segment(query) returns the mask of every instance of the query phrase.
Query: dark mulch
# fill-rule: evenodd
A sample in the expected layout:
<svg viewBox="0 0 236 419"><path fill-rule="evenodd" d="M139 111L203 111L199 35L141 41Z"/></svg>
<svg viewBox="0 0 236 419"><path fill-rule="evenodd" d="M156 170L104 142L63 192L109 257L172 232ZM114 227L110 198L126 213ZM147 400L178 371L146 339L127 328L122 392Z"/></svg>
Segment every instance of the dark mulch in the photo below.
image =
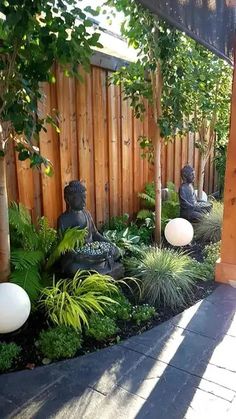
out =
<svg viewBox="0 0 236 419"><path fill-rule="evenodd" d="M183 307L173 310L167 307L159 307L158 311L154 318L144 324L138 325L131 321L121 322L118 325L120 330L117 336L104 342L97 342L90 338L86 338L82 349L75 355L77 356L113 345L132 336L140 334L152 328L178 314L198 301L206 297L213 292L217 285L215 282L211 281L206 282L198 281L195 285L193 295L191 301L188 302L184 308ZM36 366L43 365L45 361L37 348L37 341L40 331L49 327L46 319L42 313L38 311L31 314L26 324L17 332L5 335L0 335L0 342L14 342L19 345L22 349L20 357L12 369L12 371L19 370L27 368L32 369ZM194 258L200 262L203 260L202 251L204 247L199 242L194 242L189 246L187 246L182 249L190 254Z"/></svg>
<svg viewBox="0 0 236 419"><path fill-rule="evenodd" d="M49 327L46 320L42 313L38 312L32 312L27 322L19 331L5 335L0 335L0 342L14 342L22 347L22 349L20 357L15 364L11 371L19 370L27 368L32 369L37 366L42 365L46 362L40 353L37 348L37 341L40 331ZM152 320L144 324L138 325L131 321L121 322L118 325L120 330L117 336L104 342L96 342L95 340L87 338L82 349L75 355L77 356L113 345L132 336L140 334L152 328L178 314L183 311L183 307L172 311L169 307L160 307L158 312ZM217 284L212 281L206 282L199 281L195 286L193 297L192 299L185 308L189 307L201 299L206 297L213 292L217 285Z"/></svg>

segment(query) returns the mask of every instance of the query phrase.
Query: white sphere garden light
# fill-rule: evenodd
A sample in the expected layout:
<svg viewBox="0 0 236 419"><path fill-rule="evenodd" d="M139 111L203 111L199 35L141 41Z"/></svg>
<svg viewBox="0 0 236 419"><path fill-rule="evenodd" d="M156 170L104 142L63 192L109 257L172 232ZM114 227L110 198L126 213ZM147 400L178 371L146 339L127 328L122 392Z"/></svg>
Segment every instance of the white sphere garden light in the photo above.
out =
<svg viewBox="0 0 236 419"><path fill-rule="evenodd" d="M31 308L31 304L28 295L23 288L15 284L11 283L1 283L0 286L0 333L9 333L15 331L21 327L25 323L29 316Z"/></svg>
<svg viewBox="0 0 236 419"><path fill-rule="evenodd" d="M172 245L175 246L185 246L189 244L192 240L193 239L194 231L192 226L190 222L182 218L175 218L168 222L168 224L166 225L164 233L167 241Z"/></svg>

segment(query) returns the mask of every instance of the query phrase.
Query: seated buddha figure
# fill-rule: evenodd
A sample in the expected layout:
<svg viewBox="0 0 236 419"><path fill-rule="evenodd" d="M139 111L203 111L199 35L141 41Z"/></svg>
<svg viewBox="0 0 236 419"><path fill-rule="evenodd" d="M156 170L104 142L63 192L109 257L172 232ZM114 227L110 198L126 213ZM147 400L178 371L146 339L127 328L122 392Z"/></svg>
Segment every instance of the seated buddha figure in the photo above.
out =
<svg viewBox="0 0 236 419"><path fill-rule="evenodd" d="M71 181L64 189L64 198L67 205L67 210L58 217L58 230L61 233L70 228L87 229L87 235L85 239L85 244L82 249L74 249L76 250L66 252L61 258L60 267L62 273L70 277L74 276L78 269L94 270L103 274L108 274L114 277L120 277L121 264L117 262L120 255L118 248L102 235L98 231L95 225L92 217L89 211L85 209L86 199L86 187L79 181Z"/></svg>
<svg viewBox="0 0 236 419"><path fill-rule="evenodd" d="M186 219L191 222L200 221L204 214L210 211L212 207L212 203L202 201L197 199L194 189L193 184L195 177L195 170L189 165L187 165L182 168L181 173L182 183L179 189L180 214L180 217Z"/></svg>

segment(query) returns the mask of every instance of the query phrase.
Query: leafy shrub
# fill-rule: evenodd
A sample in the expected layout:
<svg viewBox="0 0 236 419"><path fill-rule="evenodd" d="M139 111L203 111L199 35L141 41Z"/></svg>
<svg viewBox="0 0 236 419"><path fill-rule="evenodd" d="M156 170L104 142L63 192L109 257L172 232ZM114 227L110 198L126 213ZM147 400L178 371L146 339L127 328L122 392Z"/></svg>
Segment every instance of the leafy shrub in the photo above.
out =
<svg viewBox="0 0 236 419"><path fill-rule="evenodd" d="M221 241L217 241L219 242L208 244L210 245L205 246L204 250L203 252L205 261L212 265L212 266L216 266L215 265L220 256Z"/></svg>
<svg viewBox="0 0 236 419"><path fill-rule="evenodd" d="M114 216L110 218L108 222L104 223L102 230L104 231L109 230L115 230L119 232L123 231L124 230L128 227L129 221L129 214L126 213L120 216Z"/></svg>
<svg viewBox="0 0 236 419"><path fill-rule="evenodd" d="M209 281L214 279L214 265L213 265L206 260L202 261L204 262L199 262L193 259L192 262L192 268L195 272L195 278L204 281Z"/></svg>
<svg viewBox="0 0 236 419"><path fill-rule="evenodd" d="M119 293L111 297L119 304L115 304L108 306L105 310L105 315L116 320L129 320L131 317L132 306L128 300L123 294Z"/></svg>
<svg viewBox="0 0 236 419"><path fill-rule="evenodd" d="M143 193L139 193L138 196L143 200L144 200L146 208L153 209L155 208L155 186L154 182L150 182L152 183L147 183L145 186L145 188Z"/></svg>
<svg viewBox="0 0 236 419"><path fill-rule="evenodd" d="M178 217L180 212L180 208L178 194L176 191L175 186L172 182L167 182L168 194L168 199L162 201L162 227L165 227L166 223L171 219ZM145 192L138 195L145 201L146 208L151 208L149 210L145 209L138 212L137 218L141 220L148 220L149 223L152 222L154 230L155 220L155 213L150 210L155 208L155 190L154 183L145 185Z"/></svg>
<svg viewBox="0 0 236 419"><path fill-rule="evenodd" d="M77 350L81 348L82 342L81 335L71 327L65 326L59 326L54 328L46 330L41 332L39 338L39 348L43 355L44 356L52 360L58 360L64 358L71 358L76 354Z"/></svg>
<svg viewBox="0 0 236 419"><path fill-rule="evenodd" d="M223 218L223 204L220 202L214 202L211 212L209 214L205 214L201 220L195 224L195 233L196 239L200 240L204 243L214 242L213 243L220 241L221 237L221 233Z"/></svg>
<svg viewBox="0 0 236 419"><path fill-rule="evenodd" d="M127 227L124 231L110 230L104 232L104 236L117 246L120 250L121 251L121 255L124 256L124 255L127 251L131 253L136 251L138 250L138 246L137 246L140 242L140 237L137 235L132 234L129 227Z"/></svg>
<svg viewBox="0 0 236 419"><path fill-rule="evenodd" d="M85 271L78 271L75 275L73 279L68 279L60 280L51 287L43 289L40 302L40 306L45 310L46 314L53 323L59 325L71 326L75 329L81 330L83 325L88 327L88 319L90 314L96 312L103 313L106 306L110 304L116 304L115 301L108 296L110 295L118 293L118 288L115 282L111 277Z"/></svg>
<svg viewBox="0 0 236 419"><path fill-rule="evenodd" d="M35 303L43 286L42 278L45 270L49 269L53 264L65 251L74 249L75 247L83 244L86 230L79 230L75 228L67 230L62 237L58 237L56 231L50 227L48 221L45 217L41 217L38 221L36 226L32 223L30 215L28 211L23 205L14 203L9 207L9 216L11 239L11 263L12 269L10 281L22 287L26 291L30 298L32 303ZM48 258L47 265L45 264Z"/></svg>
<svg viewBox="0 0 236 419"><path fill-rule="evenodd" d="M145 304L138 306L134 306L132 312L132 317L135 322L139 325L143 322L145 322L151 319L155 314L155 308L146 304Z"/></svg>
<svg viewBox="0 0 236 419"><path fill-rule="evenodd" d="M10 369L12 365L14 360L18 357L21 351L21 348L17 345L14 343L0 343L0 370L1 372L6 371Z"/></svg>
<svg viewBox="0 0 236 419"><path fill-rule="evenodd" d="M103 316L99 314L92 314L90 318L89 323L89 327L86 331L87 336L89 336L97 340L98 341L102 341L109 338L113 336L118 332L118 328L114 320L107 316Z"/></svg>
<svg viewBox="0 0 236 419"><path fill-rule="evenodd" d="M156 307L160 304L163 304L172 308L180 307L185 305L186 298L190 297L192 287L195 277L195 271L192 267L192 261L190 257L184 253L169 249L149 248L144 251L140 252L139 256L126 261L127 268L130 274L141 280L142 296L144 300Z"/></svg>
<svg viewBox="0 0 236 419"><path fill-rule="evenodd" d="M192 264L196 272L196 278L205 281L213 280L215 276L215 266L216 262L220 256L220 251L221 241L220 241L206 246L203 251L204 259L205 260L201 263L197 262L198 261L193 260Z"/></svg>

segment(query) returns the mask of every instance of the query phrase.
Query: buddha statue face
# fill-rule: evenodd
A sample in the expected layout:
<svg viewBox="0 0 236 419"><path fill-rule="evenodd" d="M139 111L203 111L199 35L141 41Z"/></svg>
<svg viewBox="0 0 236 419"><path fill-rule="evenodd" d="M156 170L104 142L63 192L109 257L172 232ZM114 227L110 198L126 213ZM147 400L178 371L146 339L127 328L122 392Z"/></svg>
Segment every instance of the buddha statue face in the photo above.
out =
<svg viewBox="0 0 236 419"><path fill-rule="evenodd" d="M194 182L195 176L195 172L193 168L189 165L187 165L183 167L181 171L181 176L184 183L189 183L189 184Z"/></svg>
<svg viewBox="0 0 236 419"><path fill-rule="evenodd" d="M65 200L68 205L69 209L76 211L79 211L84 209L85 208L86 198L86 189L84 185L81 182L77 181L72 181L65 187L64 192L64 198Z"/></svg>

